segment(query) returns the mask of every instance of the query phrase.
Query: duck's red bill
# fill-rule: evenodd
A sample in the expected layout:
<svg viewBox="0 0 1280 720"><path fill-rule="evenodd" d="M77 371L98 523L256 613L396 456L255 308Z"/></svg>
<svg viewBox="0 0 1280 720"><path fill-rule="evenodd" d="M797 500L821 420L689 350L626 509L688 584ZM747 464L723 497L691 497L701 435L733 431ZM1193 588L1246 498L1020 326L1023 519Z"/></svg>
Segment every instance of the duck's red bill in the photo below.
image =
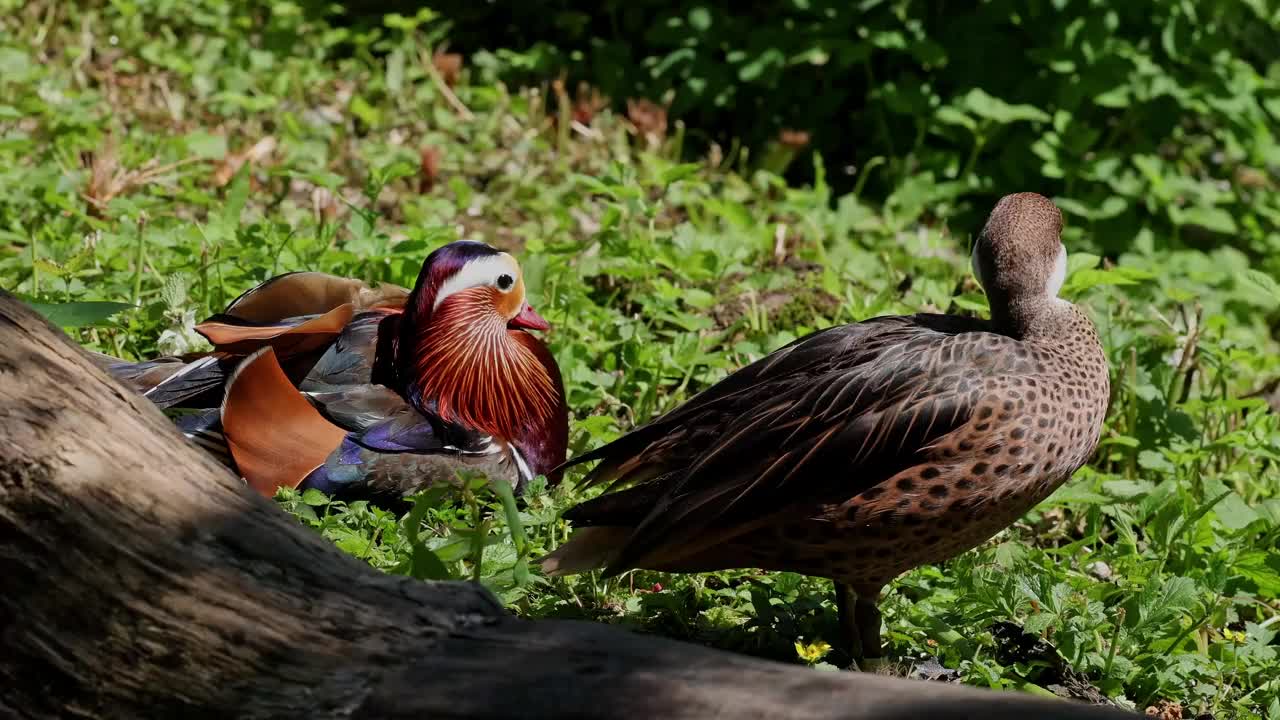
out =
<svg viewBox="0 0 1280 720"><path fill-rule="evenodd" d="M531 305L526 302L520 312L508 322L509 327L537 330L544 331L550 329L550 324L533 309Z"/></svg>

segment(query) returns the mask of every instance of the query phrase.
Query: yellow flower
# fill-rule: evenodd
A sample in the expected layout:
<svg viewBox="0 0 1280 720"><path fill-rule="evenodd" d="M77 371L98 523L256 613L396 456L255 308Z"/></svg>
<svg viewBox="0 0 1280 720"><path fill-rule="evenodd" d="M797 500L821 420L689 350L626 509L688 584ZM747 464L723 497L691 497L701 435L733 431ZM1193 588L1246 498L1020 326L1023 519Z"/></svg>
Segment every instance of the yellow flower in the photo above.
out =
<svg viewBox="0 0 1280 720"><path fill-rule="evenodd" d="M1246 641L1247 637L1246 633L1229 629L1223 629L1222 634L1225 639L1236 644L1242 644Z"/></svg>
<svg viewBox="0 0 1280 720"><path fill-rule="evenodd" d="M823 658L831 649L830 644L820 640L810 644L806 644L801 640L797 640L794 644L798 656L808 664L814 664Z"/></svg>

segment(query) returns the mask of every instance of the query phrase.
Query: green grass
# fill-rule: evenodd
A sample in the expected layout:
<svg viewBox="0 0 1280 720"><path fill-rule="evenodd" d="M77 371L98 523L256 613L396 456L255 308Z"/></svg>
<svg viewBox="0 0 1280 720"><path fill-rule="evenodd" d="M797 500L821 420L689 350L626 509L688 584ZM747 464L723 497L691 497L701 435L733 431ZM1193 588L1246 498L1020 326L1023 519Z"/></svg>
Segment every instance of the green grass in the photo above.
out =
<svg viewBox="0 0 1280 720"><path fill-rule="evenodd" d="M572 410L572 451L581 453L673 407L732 370L811 330L881 314L931 310L982 314L986 302L967 269L973 226L952 227L934 205L941 192L931 175L905 181L884 203L831 194L819 159L814 185L797 188L742 162L682 157L680 125L650 149L624 118L605 109L584 133L558 118L553 88L506 88L493 80L500 54L470 60L452 91L429 59L440 35L394 17L380 33L328 27L276 3L274 14L200 1L174 21L176 4L120 2L72 11L59 3L0 4L0 285L52 311L85 346L133 359L202 348L191 324L273 274L305 268L409 285L427 251L464 234L517 252L535 304L554 326L548 341L562 368ZM1120 254L1099 258L1086 223L1069 216L1070 273L1064 293L1091 310L1110 358L1115 396L1095 459L1052 497L977 551L902 576L883 602L888 650L903 661L933 658L972 685L1030 690L1086 685L1139 710L1166 700L1214 717L1280 717L1280 422L1254 391L1280 375L1280 286L1235 246L1193 248L1143 231ZM478 578L522 616L591 618L790 662L806 662L797 646L836 639L829 583L788 574L735 571L683 577L638 571L606 582L593 574L551 581L528 562L567 537L557 514L580 498L568 483L550 491L536 482L520 511L479 482L458 498L428 492L408 517L286 492L280 502L339 546L386 571L425 577ZM1009 652L1002 623L1013 623L1054 648L1045 658ZM237 169L226 160L269 137L271 153ZM439 151L438 172L424 170L422 151Z"/></svg>

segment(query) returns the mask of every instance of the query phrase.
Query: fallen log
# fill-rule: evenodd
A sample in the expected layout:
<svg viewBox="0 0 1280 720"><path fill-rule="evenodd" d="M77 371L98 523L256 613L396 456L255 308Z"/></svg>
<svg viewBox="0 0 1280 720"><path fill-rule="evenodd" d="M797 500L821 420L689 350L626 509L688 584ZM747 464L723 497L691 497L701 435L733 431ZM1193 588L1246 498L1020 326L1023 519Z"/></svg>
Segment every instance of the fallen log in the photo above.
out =
<svg viewBox="0 0 1280 720"><path fill-rule="evenodd" d="M6 292L0 291L0 676L0 714L5 717L202 718L668 718L1022 718L1057 719L1131 717L1114 709L876 675L814 671L584 622L522 620L511 615L482 587L463 582L424 582L384 574L343 553L287 515L186 441L157 409L101 372L72 341Z"/></svg>

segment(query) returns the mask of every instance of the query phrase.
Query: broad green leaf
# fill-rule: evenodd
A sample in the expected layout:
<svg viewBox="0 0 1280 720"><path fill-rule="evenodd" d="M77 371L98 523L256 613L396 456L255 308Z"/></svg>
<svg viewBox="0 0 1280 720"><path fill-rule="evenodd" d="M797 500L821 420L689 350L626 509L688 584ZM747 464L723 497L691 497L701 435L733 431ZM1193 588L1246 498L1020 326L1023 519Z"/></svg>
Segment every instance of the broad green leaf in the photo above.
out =
<svg viewBox="0 0 1280 720"><path fill-rule="evenodd" d="M1162 622L1188 608L1195 602L1197 587L1192 579L1184 577L1172 577L1158 586L1153 584L1146 587L1138 598L1139 614L1137 628Z"/></svg>
<svg viewBox="0 0 1280 720"><path fill-rule="evenodd" d="M1258 270L1250 268L1244 270L1240 277L1243 285L1256 291L1270 300L1273 304L1280 303L1280 283L1269 275Z"/></svg>
<svg viewBox="0 0 1280 720"><path fill-rule="evenodd" d="M1129 500L1135 499L1147 494L1152 490L1154 484L1148 481L1114 480L1103 483L1102 488L1103 492L1118 499Z"/></svg>
<svg viewBox="0 0 1280 720"><path fill-rule="evenodd" d="M1003 124L1020 121L1049 122L1052 118L1045 112L1029 104L1011 104L989 94L979 88L974 88L964 98L964 105L975 115Z"/></svg>
<svg viewBox="0 0 1280 720"><path fill-rule="evenodd" d="M691 27L698 32L703 32L709 29L712 24L712 16L709 10L703 6L696 6L689 11L688 16L688 20Z"/></svg>
<svg viewBox="0 0 1280 720"><path fill-rule="evenodd" d="M972 312L985 313L989 311L989 305L985 300L985 296L974 293L961 295L952 298L952 303L955 307Z"/></svg>
<svg viewBox="0 0 1280 720"><path fill-rule="evenodd" d="M30 302L29 305L48 320L52 324L62 327L83 327L100 325L119 312L134 307L126 303L103 301L77 301L65 303L50 303Z"/></svg>
<svg viewBox="0 0 1280 720"><path fill-rule="evenodd" d="M977 124L971 117L959 109L951 106L940 107L935 114L935 118L941 122L952 125L963 127L971 131L976 130Z"/></svg>
<svg viewBox="0 0 1280 720"><path fill-rule="evenodd" d="M1096 205L1089 204L1069 198L1058 197L1053 200L1059 205L1063 211L1094 221L1105 220L1118 216L1128 208L1129 204L1124 197L1109 195Z"/></svg>
<svg viewBox="0 0 1280 720"><path fill-rule="evenodd" d="M1226 527L1232 530L1239 530L1245 528L1260 517L1257 511L1249 507L1237 493L1231 492L1214 508L1214 513L1218 520Z"/></svg>
<svg viewBox="0 0 1280 720"><path fill-rule="evenodd" d="M1210 231L1225 234L1233 234L1237 232L1237 224L1232 215L1225 209L1214 206L1194 206L1187 208L1178 208L1172 205L1169 211L1171 219L1175 224L1200 226Z"/></svg>
<svg viewBox="0 0 1280 720"><path fill-rule="evenodd" d="M1270 553L1258 551L1251 551L1241 555L1236 564L1234 570L1252 581L1258 586L1259 592L1265 596L1274 597L1280 596L1280 556Z"/></svg>
<svg viewBox="0 0 1280 720"><path fill-rule="evenodd" d="M613 187L592 176L582 174L578 174L573 176L576 182L590 192L608 196L616 199L618 196Z"/></svg>
<svg viewBox="0 0 1280 720"><path fill-rule="evenodd" d="M782 52L773 47L762 52L757 58L739 68L738 76L741 81L750 82L759 78L767 71L772 68L779 68L785 64L785 57Z"/></svg>
<svg viewBox="0 0 1280 720"><path fill-rule="evenodd" d="M1068 253L1067 273L1069 277L1082 270L1096 268L1100 263L1102 258L1098 255L1086 252Z"/></svg>
<svg viewBox="0 0 1280 720"><path fill-rule="evenodd" d="M1271 498L1260 503L1253 508L1258 513L1260 517L1264 517L1272 526L1280 526L1280 498Z"/></svg>
<svg viewBox="0 0 1280 720"><path fill-rule="evenodd" d="M448 580L454 578L440 558L431 550L423 545L419 544L413 546L411 552L411 564L408 569L411 576L418 579L435 580Z"/></svg>
<svg viewBox="0 0 1280 720"><path fill-rule="evenodd" d="M381 111L372 105L360 95L354 95L351 100L349 107L350 111L368 127L379 127L381 116Z"/></svg>
<svg viewBox="0 0 1280 720"><path fill-rule="evenodd" d="M669 168L663 171L661 178L661 184L665 186L684 179L694 176L702 166L697 163L684 163Z"/></svg>
<svg viewBox="0 0 1280 720"><path fill-rule="evenodd" d="M20 83L36 73L36 64L32 62L30 53L10 47L0 47L0 77L3 77L5 82L12 83Z"/></svg>
<svg viewBox="0 0 1280 720"><path fill-rule="evenodd" d="M203 131L194 131L184 136L183 141L188 151L196 156L208 159L222 159L228 154L227 136Z"/></svg>
<svg viewBox="0 0 1280 720"><path fill-rule="evenodd" d="M1151 273L1133 268L1116 268L1105 270L1087 268L1072 274L1064 286L1064 292L1072 293L1088 288L1106 286L1120 286L1135 285L1153 278Z"/></svg>
<svg viewBox="0 0 1280 720"><path fill-rule="evenodd" d="M228 189L226 198L221 217L224 227L228 231L232 231L239 225L242 212L247 202L250 190L250 181L251 163L245 163L235 174Z"/></svg>
<svg viewBox="0 0 1280 720"><path fill-rule="evenodd" d="M397 94L403 91L406 61L404 51L398 47L387 56L386 63L385 82L388 93Z"/></svg>
<svg viewBox="0 0 1280 720"><path fill-rule="evenodd" d="M419 579L450 579L452 576L440 556L430 548L421 539L423 521L431 510L439 505L450 491L448 486L437 486L414 495L412 508L400 522L411 547L409 559L398 567L398 571Z"/></svg>
<svg viewBox="0 0 1280 720"><path fill-rule="evenodd" d="M322 491L312 488L308 488L302 495L302 502L309 506L316 507L324 506L330 504L330 500Z"/></svg>
<svg viewBox="0 0 1280 720"><path fill-rule="evenodd" d="M1157 471L1165 473L1172 473L1176 471L1176 467L1164 454L1154 450L1141 450L1138 455L1138 464L1145 469Z"/></svg>

